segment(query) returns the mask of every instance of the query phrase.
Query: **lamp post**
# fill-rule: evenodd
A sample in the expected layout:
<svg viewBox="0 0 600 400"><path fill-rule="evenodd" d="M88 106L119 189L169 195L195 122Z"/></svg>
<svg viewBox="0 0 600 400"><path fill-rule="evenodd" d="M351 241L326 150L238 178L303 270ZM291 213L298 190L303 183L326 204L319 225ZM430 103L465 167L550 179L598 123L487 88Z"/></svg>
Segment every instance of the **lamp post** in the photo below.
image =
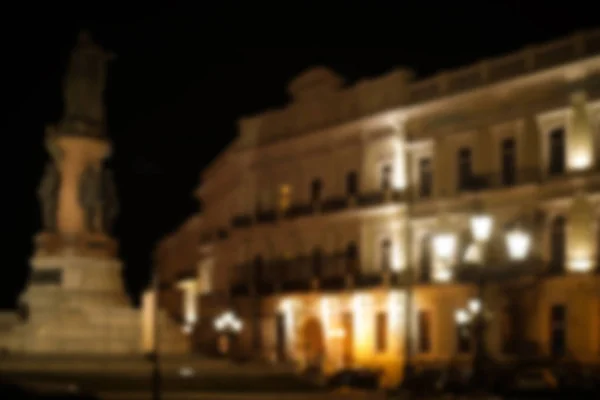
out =
<svg viewBox="0 0 600 400"><path fill-rule="evenodd" d="M479 264L476 297L469 301L466 309L457 310L455 318L458 325L470 327L471 337L474 342L474 349L471 379L474 385L484 384L485 366L489 358L485 341L488 322L491 316L484 303L485 277L484 268L486 264L486 248L492 233L494 222L490 215L481 213L473 215L470 221L471 233L475 242L467 252L466 256L470 261ZM531 239L529 234L517 227L507 232L505 237L507 250L510 258L516 261L523 260L528 254Z"/></svg>

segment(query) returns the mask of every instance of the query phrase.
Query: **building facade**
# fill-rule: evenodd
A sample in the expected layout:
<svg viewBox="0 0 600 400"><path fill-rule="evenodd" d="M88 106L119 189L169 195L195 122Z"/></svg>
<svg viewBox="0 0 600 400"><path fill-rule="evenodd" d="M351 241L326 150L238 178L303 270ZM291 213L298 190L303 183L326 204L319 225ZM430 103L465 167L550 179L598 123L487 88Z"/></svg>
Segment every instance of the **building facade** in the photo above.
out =
<svg viewBox="0 0 600 400"><path fill-rule="evenodd" d="M490 319L485 335L489 354L506 363L526 356L600 364L600 277L598 268L600 233L600 31L584 33L415 82L410 71L402 69L346 87L339 76L325 68L312 68L292 81L288 88L292 101L287 107L240 120L238 138L204 171L197 195L204 203L196 250L198 274L211 284L203 289L200 325L207 324L198 340L209 348L216 341L211 319L229 307L245 322L238 338L238 352L275 361L295 362L299 367L318 366L329 372L345 366L381 367L389 384L400 381L404 364L443 364L472 358L474 345L468 335L463 335L456 316L475 296ZM471 227L474 215L489 215L485 247ZM521 257L507 245L507 235L518 230L526 236L528 246L521 245Z"/></svg>

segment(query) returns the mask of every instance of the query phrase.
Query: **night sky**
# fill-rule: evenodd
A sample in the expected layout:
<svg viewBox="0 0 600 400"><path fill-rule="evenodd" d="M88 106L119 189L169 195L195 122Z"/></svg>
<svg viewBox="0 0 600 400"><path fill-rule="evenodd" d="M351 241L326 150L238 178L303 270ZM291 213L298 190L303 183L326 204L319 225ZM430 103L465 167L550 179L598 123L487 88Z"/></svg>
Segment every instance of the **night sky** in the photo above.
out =
<svg viewBox="0 0 600 400"><path fill-rule="evenodd" d="M115 233L120 241L126 286L134 302L148 280L153 243L172 230L199 207L190 194L199 181L199 173L234 136L237 118L288 102L285 88L290 79L311 65L331 66L351 83L361 78L382 74L396 66L409 66L421 77L522 48L526 44L549 40L600 24L591 2L492 1L486 2L431 2L370 2L367 10L341 3L342 7L323 6L309 11L306 3L285 2L285 9L259 8L260 2L250 2L252 10L240 8L234 3L189 2L193 5L165 8L135 7L125 2L118 8L105 5L79 9L42 6L19 10L15 4L0 17L0 36L2 67L0 93L4 101L1 122L4 215L0 287L0 307L12 307L28 276L28 259L32 251L32 235L41 227L36 191L47 155L43 146L44 125L60 120L62 108L61 82L69 53L81 28L90 29L95 41L118 55L110 69L106 94L109 134L114 144L113 164L122 208ZM298 45L318 46L322 48L292 48ZM260 45L275 47L254 48Z"/></svg>

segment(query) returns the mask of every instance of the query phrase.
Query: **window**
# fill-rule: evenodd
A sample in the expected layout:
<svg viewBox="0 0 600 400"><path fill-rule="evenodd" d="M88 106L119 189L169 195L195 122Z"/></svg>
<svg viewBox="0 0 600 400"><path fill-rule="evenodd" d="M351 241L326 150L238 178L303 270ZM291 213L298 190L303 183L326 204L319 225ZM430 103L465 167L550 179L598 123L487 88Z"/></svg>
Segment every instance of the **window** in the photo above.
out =
<svg viewBox="0 0 600 400"><path fill-rule="evenodd" d="M458 189L461 190L467 189L471 179L472 175L472 153L470 148L460 148L458 154Z"/></svg>
<svg viewBox="0 0 600 400"><path fill-rule="evenodd" d="M381 243L381 271L386 272L390 270L391 258L391 240L389 239L384 239Z"/></svg>
<svg viewBox="0 0 600 400"><path fill-rule="evenodd" d="M322 183L321 179L314 179L311 184L311 203L314 204L319 203L321 200L322 188Z"/></svg>
<svg viewBox="0 0 600 400"><path fill-rule="evenodd" d="M431 196L432 192L432 187L433 181L431 159L427 158L424 158L419 161L419 196L422 198L426 198Z"/></svg>
<svg viewBox="0 0 600 400"><path fill-rule="evenodd" d="M502 185L507 186L514 185L516 181L516 143L514 138L507 138L502 141L501 150L502 170L501 174Z"/></svg>
<svg viewBox="0 0 600 400"><path fill-rule="evenodd" d="M381 353L385 352L387 349L387 336L388 331L387 322L387 314L384 312L378 312L376 315L376 339L375 348L376 352Z"/></svg>
<svg viewBox="0 0 600 400"><path fill-rule="evenodd" d="M552 357L561 357L566 354L567 340L566 309L565 305L552 305L550 316L550 352Z"/></svg>
<svg viewBox="0 0 600 400"><path fill-rule="evenodd" d="M350 366L353 361L354 328L353 314L350 312L343 312L341 318L342 326L345 333L344 338L344 343L343 360L344 366Z"/></svg>
<svg viewBox="0 0 600 400"><path fill-rule="evenodd" d="M276 352L278 361L282 362L286 360L287 358L286 350L287 346L285 323L285 316L281 313L277 313L276 318Z"/></svg>
<svg viewBox="0 0 600 400"><path fill-rule="evenodd" d="M313 251L312 260L313 277L317 278L321 276L322 272L323 257L321 248L316 247Z"/></svg>
<svg viewBox="0 0 600 400"><path fill-rule="evenodd" d="M553 221L551 225L550 240L550 268L552 273L561 273L564 271L565 253L565 233L566 219L562 216L558 216Z"/></svg>
<svg viewBox="0 0 600 400"><path fill-rule="evenodd" d="M429 311L422 310L418 312L418 349L420 353L429 353L431 350L431 315Z"/></svg>
<svg viewBox="0 0 600 400"><path fill-rule="evenodd" d="M346 252L346 268L347 268L346 272L351 273L355 273L358 268L358 249L357 245L353 242L352 242L347 245Z"/></svg>
<svg viewBox="0 0 600 400"><path fill-rule="evenodd" d="M382 167L381 176L381 189L385 191L390 189L391 187L392 173L392 169L391 165L387 164Z"/></svg>
<svg viewBox="0 0 600 400"><path fill-rule="evenodd" d="M563 127L552 130L549 135L549 160L548 171L549 175L559 175L564 173L565 169L565 131Z"/></svg>
<svg viewBox="0 0 600 400"><path fill-rule="evenodd" d="M430 281L431 279L432 262L431 255L431 235L426 235L421 241L420 251L421 251L420 257L419 276L419 281L425 283Z"/></svg>
<svg viewBox="0 0 600 400"><path fill-rule="evenodd" d="M286 184L280 186L280 191L279 202L280 210L284 212L290 207L291 203L291 186Z"/></svg>
<svg viewBox="0 0 600 400"><path fill-rule="evenodd" d="M347 195L352 196L354 196L358 194L358 175L356 171L352 171L347 174L346 179L346 189Z"/></svg>

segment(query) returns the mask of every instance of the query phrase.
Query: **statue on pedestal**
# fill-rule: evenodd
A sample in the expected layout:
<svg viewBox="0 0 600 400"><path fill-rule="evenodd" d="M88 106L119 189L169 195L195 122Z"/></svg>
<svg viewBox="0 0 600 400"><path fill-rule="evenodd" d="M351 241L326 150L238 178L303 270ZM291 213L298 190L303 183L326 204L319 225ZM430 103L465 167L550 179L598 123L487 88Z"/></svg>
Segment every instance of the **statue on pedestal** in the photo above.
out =
<svg viewBox="0 0 600 400"><path fill-rule="evenodd" d="M56 231L57 212L58 196L60 185L60 175L55 165L51 160L46 165L45 169L38 191L38 196L41 204L43 228L45 231L52 232Z"/></svg>
<svg viewBox="0 0 600 400"><path fill-rule="evenodd" d="M88 32L84 31L80 33L78 44L71 55L63 86L65 111L65 121L75 121L95 125L102 125L104 121L103 93L105 88L107 71L107 62L113 59L114 55L106 52L93 43Z"/></svg>

